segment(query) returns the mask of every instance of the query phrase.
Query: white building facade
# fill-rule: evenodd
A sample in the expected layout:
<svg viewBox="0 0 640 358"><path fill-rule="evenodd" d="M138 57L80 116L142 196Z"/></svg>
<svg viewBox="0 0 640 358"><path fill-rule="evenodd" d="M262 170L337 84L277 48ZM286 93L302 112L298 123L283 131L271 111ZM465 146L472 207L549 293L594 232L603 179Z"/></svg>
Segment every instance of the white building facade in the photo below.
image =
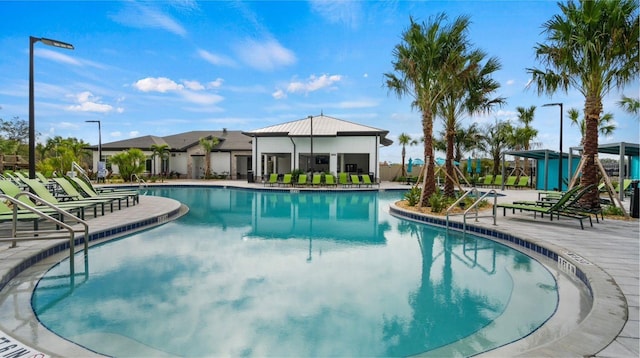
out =
<svg viewBox="0 0 640 358"><path fill-rule="evenodd" d="M362 125L326 116L310 116L304 119L250 131L243 133L252 138L252 164L254 174L258 180L265 179L272 173L284 174L297 170L315 173L320 172L336 174L343 172L351 174L368 174L375 178L379 178L379 147L393 144L386 137L388 131Z"/></svg>

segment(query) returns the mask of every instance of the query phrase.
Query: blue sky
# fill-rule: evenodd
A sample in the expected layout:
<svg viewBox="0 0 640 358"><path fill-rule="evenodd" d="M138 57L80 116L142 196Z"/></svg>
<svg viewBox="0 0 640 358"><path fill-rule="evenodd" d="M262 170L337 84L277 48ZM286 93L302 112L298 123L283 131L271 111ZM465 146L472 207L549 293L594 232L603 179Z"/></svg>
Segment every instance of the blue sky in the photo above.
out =
<svg viewBox="0 0 640 358"><path fill-rule="evenodd" d="M516 120L516 106L538 106L533 126L538 130L539 148L557 150L559 146L559 107L539 107L546 102L563 102L565 108L583 108L584 98L574 92L539 97L534 89L525 89L529 77L524 69L541 66L535 61L533 46L542 40L541 25L559 11L555 1L200 1L181 0L177 1L88 1L0 2L0 117L6 120L17 117L28 121L28 84L29 36L49 38L74 44L76 50L66 50L35 43L35 97L36 128L43 143L50 136L76 137L92 144L98 143L97 125L85 120L101 120L103 143L146 135L163 136L193 130L250 130L323 113L330 116L388 130L394 145L381 149L381 161L400 162L401 149L396 140L403 131L415 138L421 137L420 114L410 107L409 99L399 99L384 87L384 73L392 71L392 50L409 24L409 16L422 23L440 12L446 12L450 20L460 15L469 15L471 19L470 36L475 46L500 59L503 68L493 76L502 85L497 94L507 98L506 105L490 114L465 118L465 126L472 122L483 124L499 120ZM639 120L620 110L616 104L622 94L615 90L604 100L604 110L614 114L617 131L609 138L600 138L600 143L639 142ZM580 140L579 128L570 125L565 111L563 147L576 146ZM629 96L638 96L640 86L638 79L621 92ZM419 157L423 151L418 147L408 147L408 156ZM436 132L441 129L441 120L435 120Z"/></svg>

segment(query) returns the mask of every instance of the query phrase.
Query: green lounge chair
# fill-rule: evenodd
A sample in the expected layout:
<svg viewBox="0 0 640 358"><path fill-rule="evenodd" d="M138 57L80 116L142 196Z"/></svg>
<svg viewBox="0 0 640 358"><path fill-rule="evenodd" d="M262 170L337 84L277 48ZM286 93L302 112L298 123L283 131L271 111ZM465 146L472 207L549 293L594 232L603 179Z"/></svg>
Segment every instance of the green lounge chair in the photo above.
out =
<svg viewBox="0 0 640 358"><path fill-rule="evenodd" d="M325 184L328 186L337 186L337 184L333 175L331 174L325 174Z"/></svg>
<svg viewBox="0 0 640 358"><path fill-rule="evenodd" d="M26 205L33 207L45 213L50 213L51 209L45 205L35 205L27 195L19 195L23 192L21 188L9 180L0 180L0 190L4 194L20 201ZM79 217L83 218L84 214L84 208L80 207L71 207L63 205L61 208L71 213L75 213Z"/></svg>
<svg viewBox="0 0 640 358"><path fill-rule="evenodd" d="M126 200L126 206L129 207L129 199L131 199L133 205L139 202L139 192L135 190L120 189L108 191L97 192L90 183L88 183L82 179L77 177L67 178L70 180L85 194L84 197L101 197L112 198L110 197L120 198ZM119 209L121 209L121 205L119 201Z"/></svg>
<svg viewBox="0 0 640 358"><path fill-rule="evenodd" d="M572 210L567 207L569 202L573 197L581 188L579 185L566 192L558 201L557 201L549 205L540 205L521 203L515 203L509 204L507 203L497 204L497 207L503 208L503 216L506 216L506 209L512 209L513 214L516 210L534 212L534 219L539 212L543 218L544 214L549 214L552 221L554 215L558 217L562 216L565 217L577 219L580 221L581 229L584 229L583 220L588 218L592 227L591 216L578 212Z"/></svg>
<svg viewBox="0 0 640 358"><path fill-rule="evenodd" d="M289 174L284 174L283 179L283 180L280 184L280 185L285 186L292 186L292 174L288 173Z"/></svg>
<svg viewBox="0 0 640 358"><path fill-rule="evenodd" d="M483 180L482 183L479 183L478 186L485 187L489 187L493 185L494 179L493 175L486 175Z"/></svg>
<svg viewBox="0 0 640 358"><path fill-rule="evenodd" d="M92 201L105 203L110 205L110 211L113 212L113 205L114 201L118 201L118 206L121 210L121 197L109 197L105 196L99 197L86 197L81 194L74 186L70 181L63 177L59 177L57 178L53 178L53 181L64 191L65 195L75 201L78 200L88 200Z"/></svg>
<svg viewBox="0 0 640 358"><path fill-rule="evenodd" d="M322 177L320 174L313 174L312 179L312 186L319 186L321 185L321 181Z"/></svg>
<svg viewBox="0 0 640 358"><path fill-rule="evenodd" d="M598 190L595 184L593 184L586 187L574 195L567 204L567 210L579 213L591 214L595 216L597 223L599 223L598 213L599 214L604 221L603 211L601 207L597 208L590 208L582 206L579 202L580 198L587 193L593 190Z"/></svg>
<svg viewBox="0 0 640 358"><path fill-rule="evenodd" d="M344 187L351 185L350 184L348 180L348 174L345 172L341 172L343 173L339 173L339 178L338 176L339 184L342 185Z"/></svg>
<svg viewBox="0 0 640 358"><path fill-rule="evenodd" d="M378 183L373 183L369 175L363 175L362 178L363 185L370 187L375 184L377 185Z"/></svg>
<svg viewBox="0 0 640 358"><path fill-rule="evenodd" d="M529 184L529 177L527 176L520 176L515 186L517 188L527 188Z"/></svg>
<svg viewBox="0 0 640 358"><path fill-rule="evenodd" d="M299 186L306 186L307 184L307 175L305 174L299 174L297 182L298 187Z"/></svg>
<svg viewBox="0 0 640 358"><path fill-rule="evenodd" d="M492 187L501 187L503 183L503 179L502 175L496 175Z"/></svg>
<svg viewBox="0 0 640 358"><path fill-rule="evenodd" d="M104 215L104 210L105 202L99 201L72 200L65 202L60 201L40 182L34 179L27 179L23 182L29 187L32 192L43 200L49 203L67 210L68 209L83 209L80 217L84 219L84 208L94 208L94 217L97 217L97 211L98 205L101 209L101 214Z"/></svg>
<svg viewBox="0 0 640 358"><path fill-rule="evenodd" d="M267 185L272 186L278 184L278 174L276 173L271 173L267 182L265 182L265 186Z"/></svg>
<svg viewBox="0 0 640 358"><path fill-rule="evenodd" d="M357 185L359 188L362 184L358 176L359 175L351 175L351 181L352 185Z"/></svg>
<svg viewBox="0 0 640 358"><path fill-rule="evenodd" d="M505 187L508 188L514 187L516 186L517 176L508 176L506 181L505 182Z"/></svg>

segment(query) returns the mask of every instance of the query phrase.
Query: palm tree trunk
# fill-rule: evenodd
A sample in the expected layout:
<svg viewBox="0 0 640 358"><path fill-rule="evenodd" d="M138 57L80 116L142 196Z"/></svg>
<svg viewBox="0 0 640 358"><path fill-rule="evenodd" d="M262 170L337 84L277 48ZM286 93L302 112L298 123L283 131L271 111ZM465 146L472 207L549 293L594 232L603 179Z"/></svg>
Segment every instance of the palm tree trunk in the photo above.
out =
<svg viewBox="0 0 640 358"><path fill-rule="evenodd" d="M445 180L445 185L444 190L445 196L450 197L454 197L454 183L452 179L455 175L453 166L454 152L453 154L454 148L455 132L449 130L446 135L446 141L447 145L446 156L445 170L447 174Z"/></svg>
<svg viewBox="0 0 640 358"><path fill-rule="evenodd" d="M402 151L402 176L405 177L407 176L407 174L405 166L405 160L406 152L405 147L403 144Z"/></svg>
<svg viewBox="0 0 640 358"><path fill-rule="evenodd" d="M425 173L422 190L420 204L423 208L429 206L429 202L428 200L435 192L436 185L435 181L434 170L433 145L433 139L432 135L433 131L433 113L429 107L422 112L422 120L424 143L424 155L426 171Z"/></svg>
<svg viewBox="0 0 640 358"><path fill-rule="evenodd" d="M596 96L588 95L585 101L585 126L584 147L583 155L585 158L585 163L582 170L581 185L585 186L593 184L597 185L598 181L598 169L595 160L598 149L598 123L600 114L602 111L602 104L600 99ZM596 189L584 195L581 199L582 204L590 208L597 208L600 206L599 199L599 194Z"/></svg>

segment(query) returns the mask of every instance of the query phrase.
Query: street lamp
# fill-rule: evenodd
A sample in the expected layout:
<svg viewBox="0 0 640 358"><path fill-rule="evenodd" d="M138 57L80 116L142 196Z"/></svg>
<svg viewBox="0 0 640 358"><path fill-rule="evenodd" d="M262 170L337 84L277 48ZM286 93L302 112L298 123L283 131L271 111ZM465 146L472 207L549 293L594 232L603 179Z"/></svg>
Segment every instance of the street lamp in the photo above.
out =
<svg viewBox="0 0 640 358"><path fill-rule="evenodd" d="M563 141L562 143L563 137L563 103L550 103L542 105L543 107L554 106L560 106L560 121L559 144L559 154L558 173L559 177L558 178L558 191L562 191L562 163L563 157L562 153L563 149Z"/></svg>
<svg viewBox="0 0 640 358"><path fill-rule="evenodd" d="M35 179L35 124L34 101L34 55L33 57L34 44L39 41L47 45L71 50L75 49L73 45L59 41L45 38L40 38L29 36L30 43L29 56L30 63L29 64L29 179Z"/></svg>
<svg viewBox="0 0 640 358"><path fill-rule="evenodd" d="M91 123L96 123L98 124L99 134L99 141L98 145L99 157L98 162L101 162L102 160L102 156L101 137L101 121L99 120L87 120L84 122Z"/></svg>

